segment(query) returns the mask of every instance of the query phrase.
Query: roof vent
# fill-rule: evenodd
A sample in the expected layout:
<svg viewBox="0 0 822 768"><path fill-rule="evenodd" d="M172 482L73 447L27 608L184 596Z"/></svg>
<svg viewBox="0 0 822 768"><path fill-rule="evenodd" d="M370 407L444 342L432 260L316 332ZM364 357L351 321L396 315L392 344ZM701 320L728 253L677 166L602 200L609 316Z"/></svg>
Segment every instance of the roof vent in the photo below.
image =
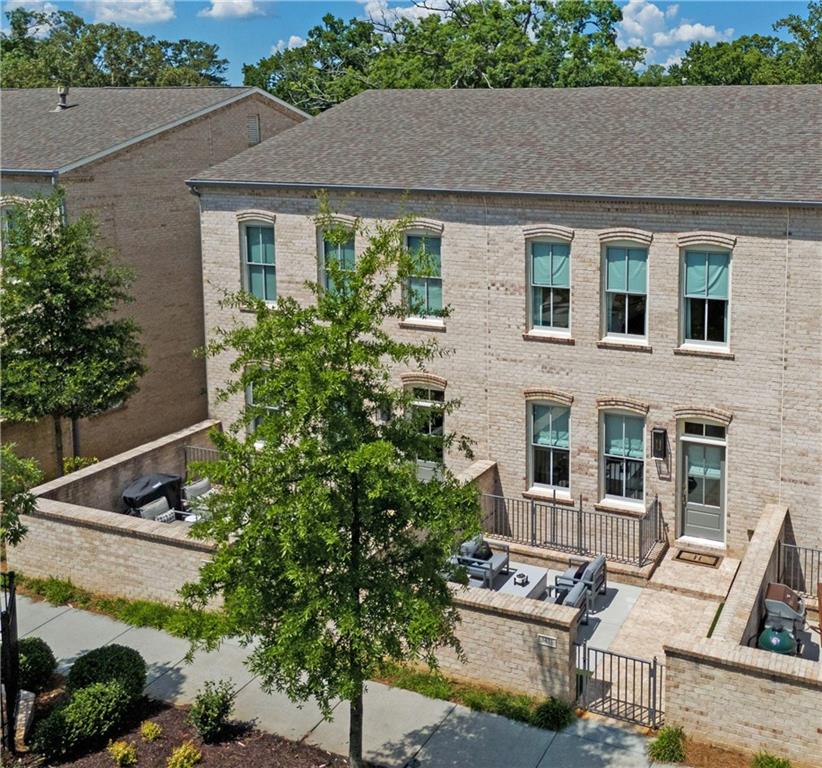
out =
<svg viewBox="0 0 822 768"><path fill-rule="evenodd" d="M57 89L58 97L58 103L56 108L52 111L59 112L69 108L71 106L67 102L69 91L69 87L66 85L59 85Z"/></svg>
<svg viewBox="0 0 822 768"><path fill-rule="evenodd" d="M247 134L248 146L253 146L260 143L261 139L260 122L259 115L254 114L247 117Z"/></svg>

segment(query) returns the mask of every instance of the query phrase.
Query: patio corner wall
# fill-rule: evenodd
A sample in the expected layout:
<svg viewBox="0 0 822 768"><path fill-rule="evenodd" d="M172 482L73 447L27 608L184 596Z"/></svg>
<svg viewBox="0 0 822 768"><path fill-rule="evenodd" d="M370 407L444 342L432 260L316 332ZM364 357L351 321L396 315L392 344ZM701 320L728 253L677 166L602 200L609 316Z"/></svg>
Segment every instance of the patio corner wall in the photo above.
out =
<svg viewBox="0 0 822 768"><path fill-rule="evenodd" d="M120 505L119 492L135 477L148 472L170 472L185 475L184 445L209 445L208 434L220 422L206 421L33 489L37 502L36 512L26 518L28 533L22 542L8 551L9 568L30 577L66 579L87 590L108 595L173 603L179 599L178 591L183 584L197 578L200 568L211 556L213 544L189 538L190 526L181 522L166 524L114 512Z"/></svg>
<svg viewBox="0 0 822 768"><path fill-rule="evenodd" d="M753 754L762 750L790 759L794 766L818 766L822 748L822 661L780 655L753 647L764 611L764 593L769 582L777 579L779 541L792 536L790 516L787 507L773 504L766 507L754 532L712 636L704 637L707 628L698 627L666 644L666 722L683 727L686 732L703 741Z"/></svg>
<svg viewBox="0 0 822 768"><path fill-rule="evenodd" d="M451 648L441 649L437 654L442 670L452 676L539 697L553 696L571 703L576 700L576 665L575 646L580 610L473 587L454 587L453 598L461 620L456 632L466 658L462 661Z"/></svg>

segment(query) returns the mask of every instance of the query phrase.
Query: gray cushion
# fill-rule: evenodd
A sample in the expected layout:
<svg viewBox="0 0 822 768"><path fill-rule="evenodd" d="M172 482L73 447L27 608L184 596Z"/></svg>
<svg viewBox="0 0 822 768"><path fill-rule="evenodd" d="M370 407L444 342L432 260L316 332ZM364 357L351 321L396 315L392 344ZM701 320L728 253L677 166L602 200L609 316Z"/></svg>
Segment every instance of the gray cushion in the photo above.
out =
<svg viewBox="0 0 822 768"><path fill-rule="evenodd" d="M563 605L576 607L580 607L584 604L586 596L586 588L584 582L578 582L573 588L569 590L563 601Z"/></svg>
<svg viewBox="0 0 822 768"><path fill-rule="evenodd" d="M162 497L143 506L137 509L141 518L153 520L159 515L170 510L166 497Z"/></svg>
<svg viewBox="0 0 822 768"><path fill-rule="evenodd" d="M210 481L207 477L203 479L195 482L188 485L184 486L183 491L186 499L191 500L203 495L212 489Z"/></svg>
<svg viewBox="0 0 822 768"><path fill-rule="evenodd" d="M482 534L478 534L478 535L466 541L461 544L459 554L463 557L474 557L477 549L481 544L483 540Z"/></svg>

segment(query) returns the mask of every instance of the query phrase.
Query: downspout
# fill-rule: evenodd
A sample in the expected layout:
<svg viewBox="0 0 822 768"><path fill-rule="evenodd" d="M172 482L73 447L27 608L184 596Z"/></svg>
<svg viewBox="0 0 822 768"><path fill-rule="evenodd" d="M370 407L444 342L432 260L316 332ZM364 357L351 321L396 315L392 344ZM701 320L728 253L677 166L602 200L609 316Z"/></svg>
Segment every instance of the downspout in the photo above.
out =
<svg viewBox="0 0 822 768"><path fill-rule="evenodd" d="M788 290L789 268L790 240L791 233L790 228L790 207L786 207L784 284L783 291L783 325L782 336L780 392L779 399L780 422L779 457L778 503L782 504L783 478L784 432L785 410L785 404L784 400L787 358L787 334L788 312Z"/></svg>

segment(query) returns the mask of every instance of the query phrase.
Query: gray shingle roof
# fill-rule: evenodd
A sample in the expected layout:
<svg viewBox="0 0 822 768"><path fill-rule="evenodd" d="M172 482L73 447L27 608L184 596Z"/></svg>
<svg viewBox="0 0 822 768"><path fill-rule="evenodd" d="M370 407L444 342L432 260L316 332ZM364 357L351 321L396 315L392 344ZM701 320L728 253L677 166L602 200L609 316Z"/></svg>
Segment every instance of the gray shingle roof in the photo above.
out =
<svg viewBox="0 0 822 768"><path fill-rule="evenodd" d="M177 88L71 88L68 97L71 108L58 112L54 111L58 100L56 88L24 89L3 89L0 95L0 167L6 169L57 170L73 163L241 95L252 93L254 89L227 87L181 87Z"/></svg>
<svg viewBox="0 0 822 768"><path fill-rule="evenodd" d="M680 87L486 90L395 90L366 92L302 124L201 173L200 179L310 186L515 193L630 198L715 199L801 202L822 200L822 85L800 86Z"/></svg>

